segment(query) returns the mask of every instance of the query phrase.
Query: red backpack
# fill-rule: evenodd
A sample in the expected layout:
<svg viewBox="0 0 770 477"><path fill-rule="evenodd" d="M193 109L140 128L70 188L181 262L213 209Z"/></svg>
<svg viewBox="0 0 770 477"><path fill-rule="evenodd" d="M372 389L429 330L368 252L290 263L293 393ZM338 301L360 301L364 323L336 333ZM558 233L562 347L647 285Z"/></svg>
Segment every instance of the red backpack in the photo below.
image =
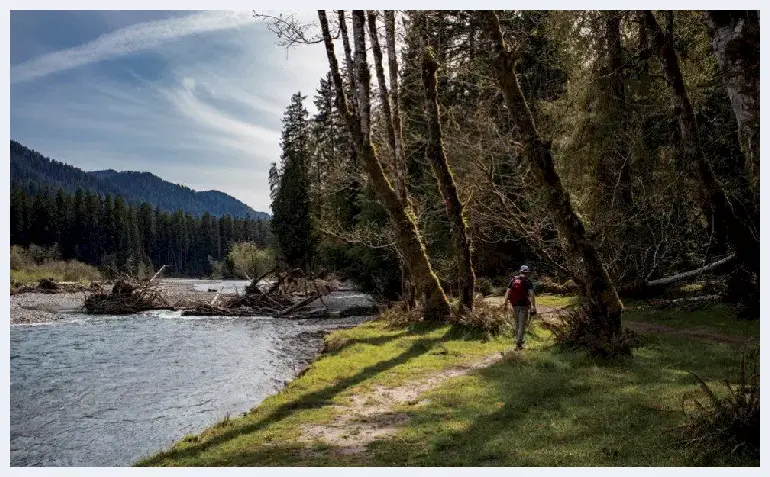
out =
<svg viewBox="0 0 770 477"><path fill-rule="evenodd" d="M514 277L509 286L510 290L508 298L511 303L515 305L520 303L524 303L528 301L528 289L526 285L526 278L520 275Z"/></svg>

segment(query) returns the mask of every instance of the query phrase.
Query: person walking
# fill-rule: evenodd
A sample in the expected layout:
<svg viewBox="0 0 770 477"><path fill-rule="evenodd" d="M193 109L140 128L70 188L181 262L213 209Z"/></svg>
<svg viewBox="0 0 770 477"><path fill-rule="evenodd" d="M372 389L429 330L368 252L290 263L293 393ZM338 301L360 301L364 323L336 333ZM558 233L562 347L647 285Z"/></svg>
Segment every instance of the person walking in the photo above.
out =
<svg viewBox="0 0 770 477"><path fill-rule="evenodd" d="M533 315L537 313L533 283L529 278L529 267L526 265L521 265L519 274L513 277L508 286L504 299L503 308L509 302L512 307L517 328L517 350L522 349L525 329L528 322L530 311Z"/></svg>

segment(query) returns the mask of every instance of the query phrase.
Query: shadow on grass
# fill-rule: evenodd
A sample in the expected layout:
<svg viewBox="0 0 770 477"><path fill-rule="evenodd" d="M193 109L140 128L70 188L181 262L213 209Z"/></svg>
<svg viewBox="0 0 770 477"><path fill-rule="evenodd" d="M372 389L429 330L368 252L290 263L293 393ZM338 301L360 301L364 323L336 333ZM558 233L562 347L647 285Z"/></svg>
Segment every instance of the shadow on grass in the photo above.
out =
<svg viewBox="0 0 770 477"><path fill-rule="evenodd" d="M352 338L347 342L347 346L352 346L357 344L361 344L377 346L385 344L398 339L402 339L407 332L405 331L390 335L385 335L373 337L361 338Z"/></svg>
<svg viewBox="0 0 770 477"><path fill-rule="evenodd" d="M504 361L479 372L477 380L455 388L447 387L429 398L434 403L423 409L412 411L408 431L399 439L375 442L359 465L463 466L624 466L691 465L687 451L676 446L676 438L668 431L680 423L683 417L675 402L684 390L694 384L686 371L707 372L714 380L724 374L725 361L731 361L730 351L716 344L692 356L692 348L681 348L677 340L669 340L652 353L621 363L603 363L575 354L551 349L522 360Z"/></svg>
<svg viewBox="0 0 770 477"><path fill-rule="evenodd" d="M321 408L332 404L332 399L339 393L387 370L407 362L425 353L435 344L444 340L445 335L433 338L419 339L406 350L397 356L365 368L354 375L340 381L334 385L303 395L296 399L278 407L265 417L255 422L236 427L196 444L181 448L171 449L139 462L137 466L162 466L167 459L181 459L193 457L214 446L220 445L244 435L260 430L291 415L295 411Z"/></svg>

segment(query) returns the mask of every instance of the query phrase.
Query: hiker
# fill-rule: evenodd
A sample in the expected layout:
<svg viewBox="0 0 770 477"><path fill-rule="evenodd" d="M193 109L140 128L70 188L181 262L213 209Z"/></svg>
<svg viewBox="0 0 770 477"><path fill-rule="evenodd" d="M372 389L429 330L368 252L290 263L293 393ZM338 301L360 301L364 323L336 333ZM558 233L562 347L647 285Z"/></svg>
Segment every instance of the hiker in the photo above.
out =
<svg viewBox="0 0 770 477"><path fill-rule="evenodd" d="M507 302L510 302L514 313L514 318L517 325L517 344L516 349L522 349L525 327L528 321L530 310L533 315L537 313L534 293L532 281L528 277L530 268L526 265L521 265L519 274L513 277L508 286L504 299L503 307L505 307Z"/></svg>

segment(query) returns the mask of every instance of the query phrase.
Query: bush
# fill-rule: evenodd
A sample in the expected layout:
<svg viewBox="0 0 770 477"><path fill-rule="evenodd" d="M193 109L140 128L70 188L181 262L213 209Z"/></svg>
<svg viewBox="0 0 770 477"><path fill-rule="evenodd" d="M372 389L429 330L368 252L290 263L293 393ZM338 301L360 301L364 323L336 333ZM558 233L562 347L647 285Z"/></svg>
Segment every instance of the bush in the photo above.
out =
<svg viewBox="0 0 770 477"><path fill-rule="evenodd" d="M634 348L639 346L640 342L636 334L629 330L624 328L617 334L610 336L603 330L596 329L590 318L595 314L601 312L584 302L582 302L566 311L560 318L562 323L546 325L554 336L557 345L572 350L585 350L589 355L601 358L612 358L620 356L629 356Z"/></svg>
<svg viewBox="0 0 770 477"><path fill-rule="evenodd" d="M32 267L35 263L27 250L22 247L13 244L10 248L10 270L20 270Z"/></svg>
<svg viewBox="0 0 770 477"><path fill-rule="evenodd" d="M377 319L386 322L390 326L396 328L401 328L423 321L423 312L420 306L415 307L410 309L405 302L401 301L395 303L389 308L379 315Z"/></svg>
<svg viewBox="0 0 770 477"><path fill-rule="evenodd" d="M461 314L456 314L451 317L451 323L457 327L470 330L480 331L494 335L502 334L511 331L511 323L507 320L506 308L490 304L483 300L479 300L474 303L474 307L473 311L466 310Z"/></svg>
<svg viewBox="0 0 770 477"><path fill-rule="evenodd" d="M275 257L273 251L269 249L259 249L256 244L251 242L234 243L227 257L233 264L235 269L243 278L246 274L251 279L256 279L271 269L275 267Z"/></svg>
<svg viewBox="0 0 770 477"><path fill-rule="evenodd" d="M476 279L476 291L485 297L491 295L493 290L493 285L492 280L486 277L480 277Z"/></svg>
<svg viewBox="0 0 770 477"><path fill-rule="evenodd" d="M759 356L758 349L742 355L736 386L724 381L726 392L722 398L698 376L691 372L698 382L698 390L683 397L682 409L689 421L680 428L683 436L682 445L693 447L698 451L696 460L709 461L718 457L731 456L746 457L759 460L760 420L760 395Z"/></svg>

